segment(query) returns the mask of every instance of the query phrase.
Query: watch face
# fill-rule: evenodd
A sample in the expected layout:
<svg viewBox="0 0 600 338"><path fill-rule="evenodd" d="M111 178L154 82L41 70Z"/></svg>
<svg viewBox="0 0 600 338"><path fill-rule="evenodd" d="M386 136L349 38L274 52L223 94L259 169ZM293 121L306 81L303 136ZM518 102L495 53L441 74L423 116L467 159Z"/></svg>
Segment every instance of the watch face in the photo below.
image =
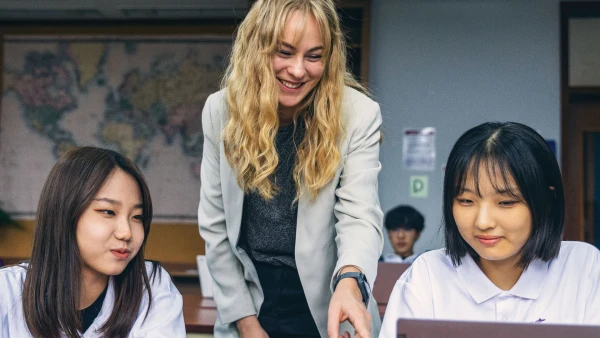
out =
<svg viewBox="0 0 600 338"><path fill-rule="evenodd" d="M366 288L369 292L370 294L370 285L369 285L365 275L363 275L363 281L365 285Z"/></svg>

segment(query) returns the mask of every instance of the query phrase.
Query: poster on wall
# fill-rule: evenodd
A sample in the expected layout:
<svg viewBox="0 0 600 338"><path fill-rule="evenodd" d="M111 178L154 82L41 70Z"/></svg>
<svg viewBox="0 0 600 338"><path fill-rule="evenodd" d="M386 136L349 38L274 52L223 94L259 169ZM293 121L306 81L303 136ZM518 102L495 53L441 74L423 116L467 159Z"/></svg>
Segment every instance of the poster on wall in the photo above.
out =
<svg viewBox="0 0 600 338"><path fill-rule="evenodd" d="M167 221L196 221L200 184L200 166L203 144L201 114L206 98L218 89L232 42L230 36L158 36L154 37L124 36L16 36L5 36L2 42L3 54L0 118L0 196L4 209L16 217L33 218L45 179L59 156L73 147L82 146L95 146L115 150L131 158L143 171L150 188L154 206L155 219Z"/></svg>
<svg viewBox="0 0 600 338"><path fill-rule="evenodd" d="M434 171L435 167L436 152L435 147L435 137L436 129L432 127L426 127L428 128L416 129L404 129L403 135L402 158L402 162L405 169L415 171Z"/></svg>

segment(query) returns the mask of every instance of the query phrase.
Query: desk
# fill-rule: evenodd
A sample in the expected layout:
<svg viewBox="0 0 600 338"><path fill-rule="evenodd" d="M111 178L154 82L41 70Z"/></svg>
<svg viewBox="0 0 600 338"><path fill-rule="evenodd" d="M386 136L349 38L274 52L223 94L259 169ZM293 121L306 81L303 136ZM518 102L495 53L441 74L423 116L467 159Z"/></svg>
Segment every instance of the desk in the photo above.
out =
<svg viewBox="0 0 600 338"><path fill-rule="evenodd" d="M203 299L201 295L183 294L183 313L186 330L189 333L205 333L212 334L214 330L214 325L217 319L217 311L215 303L212 299Z"/></svg>
<svg viewBox="0 0 600 338"><path fill-rule="evenodd" d="M212 299L202 298L197 269L195 264L177 263L162 263L163 267L168 271L171 276L174 283L182 295L183 301L183 313L186 330L189 333L196 333L213 334L214 328L218 314L215 301Z"/></svg>
<svg viewBox="0 0 600 338"><path fill-rule="evenodd" d="M210 309L216 309L216 304L213 298L204 298L200 295L194 294L182 294L184 302L184 307L188 306L189 307L201 308Z"/></svg>
<svg viewBox="0 0 600 338"><path fill-rule="evenodd" d="M176 284L183 296L184 318L187 331L191 333L213 333L214 327L217 317L217 312L216 305L213 299L205 299L201 296L199 284L197 276L191 276L188 274L175 273L173 278ZM393 288L397 280L410 265L408 264L386 263L379 263L378 270L378 275L373 288L373 295L377 301L380 317L384 316L388 301ZM171 270L175 270L176 266L171 266Z"/></svg>
<svg viewBox="0 0 600 338"><path fill-rule="evenodd" d="M216 305L213 299L204 299L201 295L198 278L195 274L191 273L192 267L190 266L165 264L165 267L172 275L176 285L182 294L183 298L183 310L186 330L191 333L213 333L214 327L217 317L217 312ZM378 275L373 288L373 295L377 301L380 317L384 316L388 301L393 288L397 280L410 265L408 264L386 263L379 263L378 270ZM181 270L187 271L183 274Z"/></svg>

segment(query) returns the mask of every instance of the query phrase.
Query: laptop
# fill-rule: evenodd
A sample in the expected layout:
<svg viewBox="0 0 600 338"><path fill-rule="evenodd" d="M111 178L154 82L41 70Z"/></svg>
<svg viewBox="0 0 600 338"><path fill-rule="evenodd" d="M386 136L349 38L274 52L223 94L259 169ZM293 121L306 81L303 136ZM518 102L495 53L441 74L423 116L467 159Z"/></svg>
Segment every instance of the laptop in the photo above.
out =
<svg viewBox="0 0 600 338"><path fill-rule="evenodd" d="M432 320L404 319L399 319L397 326L398 330L397 338L508 338L552 338L557 337L580 338L595 338L600 337L600 326L565 325L549 324L523 323L485 322L452 321Z"/></svg>

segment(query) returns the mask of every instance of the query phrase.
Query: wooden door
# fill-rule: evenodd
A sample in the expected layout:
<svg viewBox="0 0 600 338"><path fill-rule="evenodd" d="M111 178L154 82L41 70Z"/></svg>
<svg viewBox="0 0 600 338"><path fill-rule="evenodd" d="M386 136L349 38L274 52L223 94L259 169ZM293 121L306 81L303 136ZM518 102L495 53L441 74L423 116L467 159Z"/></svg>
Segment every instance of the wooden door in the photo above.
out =
<svg viewBox="0 0 600 338"><path fill-rule="evenodd" d="M595 173L600 171L600 50L598 39L600 28L600 2L560 2L560 40L561 102L561 166L565 188L566 208L565 240L585 241L599 245L594 236L600 234L600 229L595 228L596 218L600 218L600 203L596 202L596 195L600 195L600 189L594 189L600 182L600 173L597 178Z"/></svg>
<svg viewBox="0 0 600 338"><path fill-rule="evenodd" d="M600 170L600 166L597 165L596 155L600 150L596 142L600 133L600 102L583 102L581 103L570 104L566 112L567 117L563 121L567 123L563 127L562 168L565 188L566 208L566 214L565 239L583 241L598 245L594 239L596 233L600 232L595 226L597 222L596 218L600 216L595 211L598 204L597 200L600 196L596 196L594 185L600 178L597 174Z"/></svg>

